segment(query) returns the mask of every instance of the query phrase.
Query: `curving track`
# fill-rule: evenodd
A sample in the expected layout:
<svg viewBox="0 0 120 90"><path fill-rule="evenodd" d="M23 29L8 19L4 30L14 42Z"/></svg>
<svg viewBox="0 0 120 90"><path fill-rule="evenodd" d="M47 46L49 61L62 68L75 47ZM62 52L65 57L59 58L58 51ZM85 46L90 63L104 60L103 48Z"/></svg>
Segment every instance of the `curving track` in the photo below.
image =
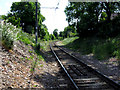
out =
<svg viewBox="0 0 120 90"><path fill-rule="evenodd" d="M87 89L94 90L118 90L120 89L120 85L116 83L110 79L108 78L104 75L88 66L84 63L80 61L80 60L73 56L69 54L65 51L60 48L61 47L55 46L56 45L52 43L51 42L50 47L52 51L59 63L62 68L66 74L73 85L75 89L80 90L89 90Z"/></svg>

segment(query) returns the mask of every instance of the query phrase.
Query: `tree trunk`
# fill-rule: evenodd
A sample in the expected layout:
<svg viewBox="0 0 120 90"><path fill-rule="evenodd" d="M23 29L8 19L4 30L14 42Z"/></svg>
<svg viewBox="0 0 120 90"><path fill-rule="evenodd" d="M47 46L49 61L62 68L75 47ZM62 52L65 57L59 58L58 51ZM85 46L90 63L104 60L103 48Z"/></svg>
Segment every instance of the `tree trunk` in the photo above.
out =
<svg viewBox="0 0 120 90"><path fill-rule="evenodd" d="M109 23L110 22L111 14L110 8L109 4L111 3L105 3L106 7L105 9L107 14L107 22Z"/></svg>

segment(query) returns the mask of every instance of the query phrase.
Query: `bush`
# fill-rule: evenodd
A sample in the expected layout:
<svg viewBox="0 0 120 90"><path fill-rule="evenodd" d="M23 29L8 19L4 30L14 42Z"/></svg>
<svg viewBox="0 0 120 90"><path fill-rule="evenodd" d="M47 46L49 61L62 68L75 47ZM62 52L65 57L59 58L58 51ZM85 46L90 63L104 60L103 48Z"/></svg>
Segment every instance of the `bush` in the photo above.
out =
<svg viewBox="0 0 120 90"><path fill-rule="evenodd" d="M75 38L67 38L62 41L65 46L66 47L76 51L82 52L80 53L83 54L83 55L93 53L96 58L100 60L104 59L108 59L110 57L116 57L120 59L120 38L119 38L120 36L116 36L118 37L106 39L96 38L92 37L94 38L78 38L80 39L73 37Z"/></svg>
<svg viewBox="0 0 120 90"><path fill-rule="evenodd" d="M120 58L120 49L119 49L115 51L114 50L113 55L115 55L119 60Z"/></svg>
<svg viewBox="0 0 120 90"><path fill-rule="evenodd" d="M12 23L6 23L6 25L3 25L0 27L2 31L2 44L7 50L12 49L13 45L13 43L17 38L16 39L17 34L19 31L19 29L12 25L10 24Z"/></svg>
<svg viewBox="0 0 120 90"><path fill-rule="evenodd" d="M114 49L113 56L116 56L119 60L120 58L120 39L118 38L116 38L112 40L112 42L114 45Z"/></svg>
<svg viewBox="0 0 120 90"><path fill-rule="evenodd" d="M99 45L93 47L93 52L96 58L102 60L100 59L105 59L113 55L114 49L115 48L112 42L108 42L104 43L102 45L102 43Z"/></svg>
<svg viewBox="0 0 120 90"><path fill-rule="evenodd" d="M59 40L63 40L63 37L58 37Z"/></svg>
<svg viewBox="0 0 120 90"><path fill-rule="evenodd" d="M23 42L27 45L28 44L32 44L30 39L28 38L30 37L29 34L26 33L22 31L20 31L17 35L17 39Z"/></svg>

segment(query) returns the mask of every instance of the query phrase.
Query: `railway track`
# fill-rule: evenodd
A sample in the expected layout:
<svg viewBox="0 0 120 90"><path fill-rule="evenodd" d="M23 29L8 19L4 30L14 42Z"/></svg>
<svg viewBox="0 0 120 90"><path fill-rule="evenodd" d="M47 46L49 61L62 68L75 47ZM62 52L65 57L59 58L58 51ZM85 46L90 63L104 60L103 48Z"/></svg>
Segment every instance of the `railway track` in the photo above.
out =
<svg viewBox="0 0 120 90"><path fill-rule="evenodd" d="M86 64L82 62L80 62L82 61L76 58L76 57L69 54L65 51L59 47L52 43L50 45L51 50L55 56L61 67L64 71L67 76L71 82L73 87L75 88L73 89L80 90L89 90L87 89L94 90L120 90L120 85L115 82L104 75L100 73L100 72L93 69Z"/></svg>

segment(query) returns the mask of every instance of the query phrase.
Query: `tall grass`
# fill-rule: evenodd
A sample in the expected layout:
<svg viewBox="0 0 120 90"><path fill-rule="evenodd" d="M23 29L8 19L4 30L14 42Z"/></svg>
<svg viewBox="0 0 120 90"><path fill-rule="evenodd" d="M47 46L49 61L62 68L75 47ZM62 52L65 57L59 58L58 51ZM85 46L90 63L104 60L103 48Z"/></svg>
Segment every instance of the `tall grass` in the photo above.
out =
<svg viewBox="0 0 120 90"><path fill-rule="evenodd" d="M80 37L73 37L69 38L65 38L63 41L63 44L67 45L68 44L79 38Z"/></svg>
<svg viewBox="0 0 120 90"><path fill-rule="evenodd" d="M108 58L109 57L113 56L113 53L115 49L114 45L111 41L109 42L101 43L98 45L94 45L93 50L93 52L96 58L101 60L104 59Z"/></svg>
<svg viewBox="0 0 120 90"><path fill-rule="evenodd" d="M75 37L73 38L67 38L63 40L63 43L66 47L76 51L82 52L80 53L84 54L88 54L93 53L95 58L99 59L100 60L106 59L110 57L115 57L119 59L120 59L120 40L119 38L120 36L118 36L114 38L105 39L95 38L91 37L93 38L86 38L82 39L84 38L79 38L79 39Z"/></svg>

